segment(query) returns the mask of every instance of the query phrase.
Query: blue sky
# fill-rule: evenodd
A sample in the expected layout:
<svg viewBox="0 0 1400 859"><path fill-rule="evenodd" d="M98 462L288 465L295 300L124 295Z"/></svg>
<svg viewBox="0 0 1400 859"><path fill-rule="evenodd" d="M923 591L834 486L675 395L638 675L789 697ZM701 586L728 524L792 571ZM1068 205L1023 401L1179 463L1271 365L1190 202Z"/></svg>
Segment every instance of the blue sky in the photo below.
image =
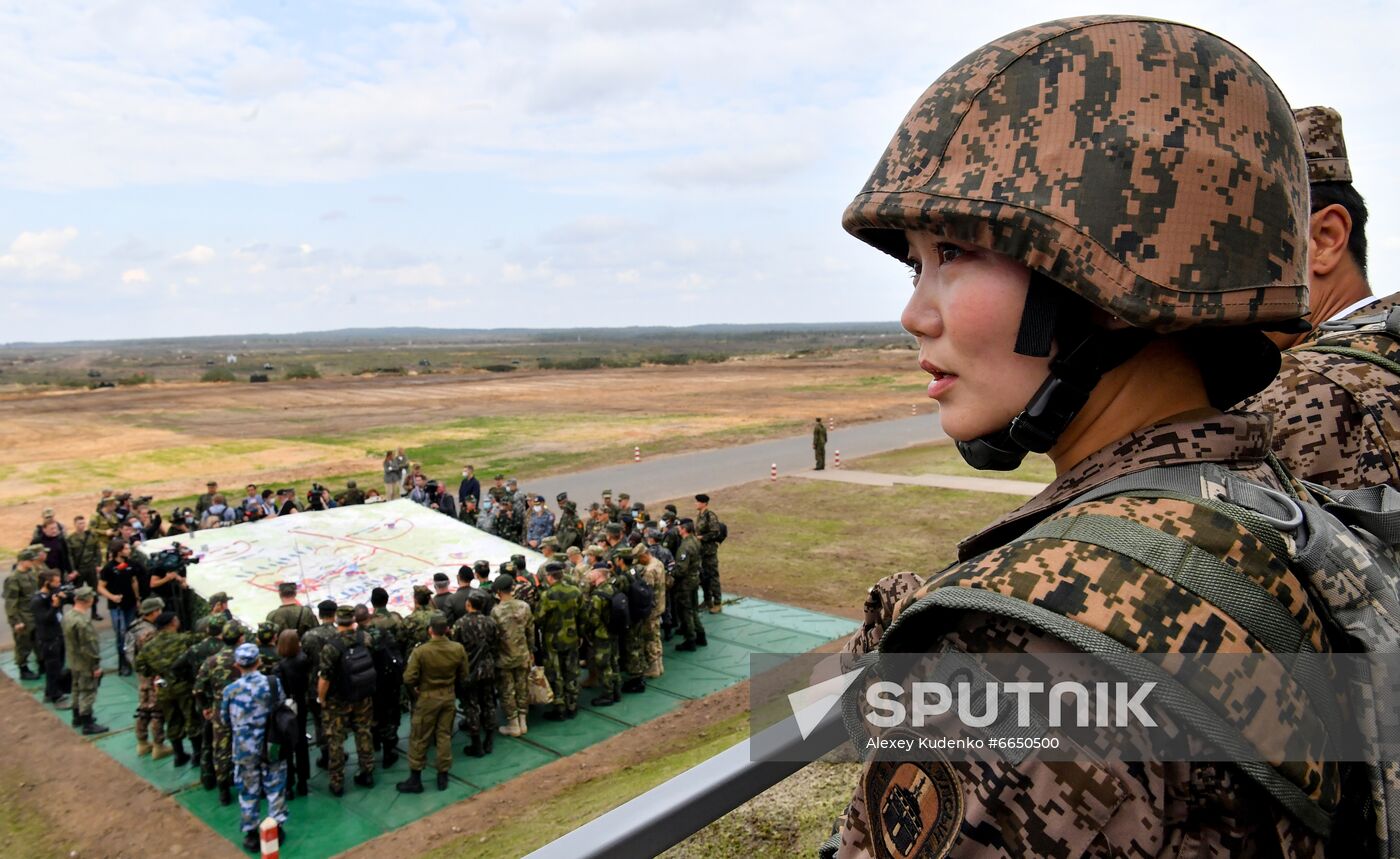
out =
<svg viewBox="0 0 1400 859"><path fill-rule="evenodd" d="M1400 13L1384 4L1205 3L1123 4L1110 10L1053 2L983 4L622 0L607 2L183 2L47 3L0 10L0 177L0 341L274 332L385 325L464 327L896 320L909 286L902 267L844 235L838 222L909 105L942 70L976 46L1022 24L1088 11L1145 12L1204 26L1243 46L1270 71L1295 106L1329 103L1343 112L1356 181L1371 205L1372 282L1380 293L1394 291L1400 249L1394 39Z"/></svg>

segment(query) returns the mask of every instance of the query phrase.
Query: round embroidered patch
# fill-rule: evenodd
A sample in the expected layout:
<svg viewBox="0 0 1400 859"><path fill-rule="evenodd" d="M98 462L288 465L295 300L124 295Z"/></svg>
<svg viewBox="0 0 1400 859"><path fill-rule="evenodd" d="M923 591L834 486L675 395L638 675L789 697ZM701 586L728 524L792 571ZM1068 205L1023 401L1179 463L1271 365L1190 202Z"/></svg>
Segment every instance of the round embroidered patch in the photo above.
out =
<svg viewBox="0 0 1400 859"><path fill-rule="evenodd" d="M944 757L926 761L870 761L864 782L865 806L870 819L874 852L881 859L942 859L949 851L957 837L964 814L963 784L960 776Z"/></svg>

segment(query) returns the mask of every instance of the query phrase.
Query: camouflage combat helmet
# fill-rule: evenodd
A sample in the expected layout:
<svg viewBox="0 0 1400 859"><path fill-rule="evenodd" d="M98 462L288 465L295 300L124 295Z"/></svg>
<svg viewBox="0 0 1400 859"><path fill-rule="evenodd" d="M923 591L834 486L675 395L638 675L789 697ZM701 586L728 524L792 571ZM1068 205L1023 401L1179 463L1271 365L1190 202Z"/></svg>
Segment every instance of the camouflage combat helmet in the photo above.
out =
<svg viewBox="0 0 1400 859"><path fill-rule="evenodd" d="M257 643L265 645L273 645L281 628L273 622L264 621L259 624L257 628L256 637Z"/></svg>
<svg viewBox="0 0 1400 859"><path fill-rule="evenodd" d="M843 226L855 236L903 261L908 255L905 228L971 244L1014 258L1033 272L1016 352L1046 357L1052 336L1062 344L1056 360L1071 351L1083 352L1082 365L1049 380L1086 398L1103 373L1130 357L1152 336L1190 330L1183 342L1211 371L1205 375L1212 403L1225 408L1265 386L1278 369L1260 329L1305 330L1300 320L1307 312L1307 169L1291 109L1277 86L1258 64L1228 41L1187 25L1136 17L1098 16L1053 21L1019 30L972 52L932 83L910 110L864 187L844 213ZM1030 450L1047 451L1084 403L1053 402L1044 387L1018 419L1054 412L1040 427L1024 425L1015 444ZM1085 341L1065 344L1055 305L1078 304L1087 321L1085 301L1139 331L1104 333L1082 351L1092 332L1078 328ZM1228 327L1237 329L1208 339L1200 329ZM978 467L1016 467L1017 457Z"/></svg>

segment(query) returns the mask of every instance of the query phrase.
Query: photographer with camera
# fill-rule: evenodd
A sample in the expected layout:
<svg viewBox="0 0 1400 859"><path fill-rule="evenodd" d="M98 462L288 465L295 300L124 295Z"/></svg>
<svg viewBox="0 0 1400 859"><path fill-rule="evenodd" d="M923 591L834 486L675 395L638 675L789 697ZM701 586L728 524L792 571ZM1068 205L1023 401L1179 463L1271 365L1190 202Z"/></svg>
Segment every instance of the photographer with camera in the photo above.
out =
<svg viewBox="0 0 1400 859"><path fill-rule="evenodd" d="M187 566L198 561L187 547L177 542L169 548L147 558L145 562L146 579L137 578L144 595L160 597L168 608L177 613L182 625L193 623L193 599L187 585Z"/></svg>
<svg viewBox="0 0 1400 859"><path fill-rule="evenodd" d="M313 511L321 511L331 509L337 506L328 489L319 483L314 483L307 494L307 509Z"/></svg>
<svg viewBox="0 0 1400 859"><path fill-rule="evenodd" d="M118 537L111 542L108 553L109 560L99 573L98 594L107 599L112 627L118 642L125 641L126 634L135 618L138 589L137 571L132 562L132 548L130 543ZM132 673L132 667L128 665L124 651L118 648L119 674L126 677Z"/></svg>
<svg viewBox="0 0 1400 859"><path fill-rule="evenodd" d="M67 696L71 687L71 678L64 666L65 655L61 608L64 602L71 602L72 586L63 587L61 572L47 567L39 573L39 589L30 599L30 612L33 617L35 642L45 677L45 701L60 709L67 709L72 705ZM80 726L75 713L74 726Z"/></svg>

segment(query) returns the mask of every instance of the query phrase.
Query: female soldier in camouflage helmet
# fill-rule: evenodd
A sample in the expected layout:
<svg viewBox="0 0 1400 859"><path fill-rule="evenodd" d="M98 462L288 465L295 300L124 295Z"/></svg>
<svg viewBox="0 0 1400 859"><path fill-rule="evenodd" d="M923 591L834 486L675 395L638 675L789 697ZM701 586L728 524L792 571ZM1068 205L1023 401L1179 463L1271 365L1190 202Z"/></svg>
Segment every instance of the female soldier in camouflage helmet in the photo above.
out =
<svg viewBox="0 0 1400 859"><path fill-rule="evenodd" d="M1266 646L1212 603L1120 552L1088 540L1021 535L1040 523L1085 511L1073 498L1119 477L1170 464L1211 463L1277 491L1283 478L1268 465L1270 425L1263 415L1220 411L1267 384L1279 364L1263 330L1295 330L1306 306L1307 182L1303 156L1288 104L1268 75L1240 49L1209 33L1172 23L1121 16L1059 20L1020 30L976 50L940 77L916 102L843 219L848 232L912 266L915 285L901 322L917 339L943 426L970 464L987 469L1014 469L1028 451L1049 453L1059 476L1041 495L960 545L958 562L925 582L905 573L877 584L852 649L923 652L940 643L971 652L1059 649L1053 615L1140 652L1259 652ZM848 857L1160 855L1319 854L1336 791L1336 767L1315 758L1281 787L1318 812L1304 820L1287 812L1260 786L1229 765L1044 761L1034 753L1020 761L871 761L825 852ZM1329 650L1319 617L1292 573L1237 524L1188 503L1159 498L1093 501L1093 514L1183 536L1216 553L1287 605L1306 644ZM1013 602L1036 622L1009 620Z"/></svg>

